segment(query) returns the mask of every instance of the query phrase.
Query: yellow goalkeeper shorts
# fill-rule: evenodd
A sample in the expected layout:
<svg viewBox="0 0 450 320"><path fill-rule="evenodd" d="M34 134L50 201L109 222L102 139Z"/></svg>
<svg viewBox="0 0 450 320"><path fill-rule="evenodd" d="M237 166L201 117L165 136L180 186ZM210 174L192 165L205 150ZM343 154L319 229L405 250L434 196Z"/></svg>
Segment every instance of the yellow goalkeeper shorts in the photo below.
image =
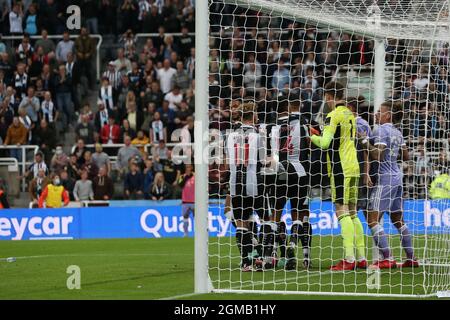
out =
<svg viewBox="0 0 450 320"><path fill-rule="evenodd" d="M347 204L351 203L357 204L358 200L358 195L359 177L345 177L341 175L334 176L332 175L330 180L331 184L332 199L333 203L349 205Z"/></svg>

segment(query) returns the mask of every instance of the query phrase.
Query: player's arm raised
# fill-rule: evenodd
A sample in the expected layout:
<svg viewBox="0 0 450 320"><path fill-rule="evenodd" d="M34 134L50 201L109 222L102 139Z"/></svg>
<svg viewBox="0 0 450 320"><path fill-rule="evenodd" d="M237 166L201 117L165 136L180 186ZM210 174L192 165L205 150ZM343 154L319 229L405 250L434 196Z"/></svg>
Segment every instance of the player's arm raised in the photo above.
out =
<svg viewBox="0 0 450 320"><path fill-rule="evenodd" d="M336 132L337 124L338 120L337 122L336 116L332 115L334 114L329 114L326 119L326 124L323 131L322 136L321 136L314 134L315 130L310 132L312 134L310 138L312 143L318 147L322 149L328 149L333 139Z"/></svg>

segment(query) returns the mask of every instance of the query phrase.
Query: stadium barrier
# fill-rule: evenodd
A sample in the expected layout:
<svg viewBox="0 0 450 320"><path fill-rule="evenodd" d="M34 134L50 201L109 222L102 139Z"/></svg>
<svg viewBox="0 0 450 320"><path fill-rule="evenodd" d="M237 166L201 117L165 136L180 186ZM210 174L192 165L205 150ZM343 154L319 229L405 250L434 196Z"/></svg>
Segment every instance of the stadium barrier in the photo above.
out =
<svg viewBox="0 0 450 320"><path fill-rule="evenodd" d="M121 207L89 207L54 209L16 209L0 210L0 240L92 239L97 238L103 239L114 238L148 238L183 237L183 222L181 202L177 200L157 202L145 201L146 206L128 207L126 211ZM450 228L450 199L437 201L409 200L404 202L405 208L404 215L406 223L411 222L411 232L417 234L429 234L441 232ZM311 222L314 235L339 235L339 225L334 214L334 209L331 202L311 201ZM231 222L223 215L224 204L210 202L209 211L209 223L208 227L211 237L221 237L235 234ZM390 225L389 219L385 219L385 230L391 234L397 234L397 230ZM290 217L286 213L287 208L283 217L289 229L291 225ZM189 225L189 236L193 236L193 222L191 218ZM365 222L361 212L359 217ZM369 234L366 226L365 233Z"/></svg>
<svg viewBox="0 0 450 320"><path fill-rule="evenodd" d="M100 49L103 42L103 38L102 35L98 34L90 34L90 37L97 40L96 47L96 79L100 79L100 73L101 69L100 62ZM3 36L2 39L5 40L22 40L24 36ZM49 40L50 39L57 39L61 40L63 39L62 35L48 35ZM34 40L42 39L42 36L38 35L34 35L29 37ZM70 35L70 39L75 39L79 37L79 35ZM55 43L56 47L57 43Z"/></svg>
<svg viewBox="0 0 450 320"><path fill-rule="evenodd" d="M0 150L5 149L11 150L12 149L20 149L21 151L21 158L18 162L20 168L21 180L21 189L24 193L26 190L26 182L24 177L23 177L28 167L29 166L34 163L34 155L38 152L39 148L37 145L0 145ZM33 158L31 161L27 159L27 151L31 151L29 150L33 151Z"/></svg>

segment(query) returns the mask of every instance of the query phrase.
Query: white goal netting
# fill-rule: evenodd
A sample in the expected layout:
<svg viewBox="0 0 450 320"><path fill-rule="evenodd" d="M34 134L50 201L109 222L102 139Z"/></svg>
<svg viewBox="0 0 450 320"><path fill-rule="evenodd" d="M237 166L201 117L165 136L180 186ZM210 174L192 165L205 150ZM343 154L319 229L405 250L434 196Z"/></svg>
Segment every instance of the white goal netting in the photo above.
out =
<svg viewBox="0 0 450 320"><path fill-rule="evenodd" d="M212 147L209 169L209 189L210 211L228 215L227 220L218 227L211 221L210 228L219 229L218 237L210 237L208 270L214 289L219 292L237 291L291 293L407 296L444 294L450 290L450 180L450 172L449 41L450 37L448 1L384 0L377 1L367 0L211 0L209 4L209 110ZM337 106L344 105L353 110L358 132L366 132L364 122L373 135L368 139L351 139L356 149L359 165L358 217L362 224L363 244L356 221L352 227L355 265L367 259L369 267L343 271L333 271L329 268L348 256L348 236L332 202L333 189L328 172L327 157L338 142L335 133L329 145L320 147L300 135L322 134L329 121L327 117L334 107L323 95L331 91ZM300 113L299 143L282 140L283 122L290 131L288 139L294 139L293 115ZM289 168L296 154L305 174L303 178L291 181ZM391 268L372 267L373 262L390 260ZM291 198L282 210L276 208L282 195ZM253 207L247 218L242 206L248 206L249 198ZM342 84L345 90L341 98L335 83ZM297 211L292 205L300 199L303 206ZM288 153L288 160L282 159L284 150ZM244 196L230 204L230 198ZM391 188L387 196L383 184ZM296 174L303 171L292 165ZM297 185L297 197L291 194ZM362 140L368 140L370 146L363 145ZM392 185L401 186L392 192Z"/></svg>

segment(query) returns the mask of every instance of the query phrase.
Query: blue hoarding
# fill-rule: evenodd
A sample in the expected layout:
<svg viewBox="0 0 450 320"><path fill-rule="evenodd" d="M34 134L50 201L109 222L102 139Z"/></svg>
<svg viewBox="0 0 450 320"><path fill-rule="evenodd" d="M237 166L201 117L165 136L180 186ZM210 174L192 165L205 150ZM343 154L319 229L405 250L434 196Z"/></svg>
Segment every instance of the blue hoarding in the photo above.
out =
<svg viewBox="0 0 450 320"><path fill-rule="evenodd" d="M161 202L157 206L121 207L103 207L56 209L13 209L0 211L0 240L74 239L105 238L144 238L177 237L183 236L183 219L181 215L181 205L177 202ZM405 201L405 220L410 226L412 232L418 234L450 231L450 201L418 201ZM333 213L333 206L330 202L312 201L310 206L311 212L310 219L314 234L328 235L333 234L339 234L339 225ZM235 233L232 226L223 213L223 205L211 205L209 212L209 230L211 236L224 236ZM385 221L385 230L389 233L396 233L395 229L391 227L388 217ZM286 213L283 217L290 229L290 216ZM191 237L193 225L191 217L189 228ZM365 221L361 213L360 218Z"/></svg>

